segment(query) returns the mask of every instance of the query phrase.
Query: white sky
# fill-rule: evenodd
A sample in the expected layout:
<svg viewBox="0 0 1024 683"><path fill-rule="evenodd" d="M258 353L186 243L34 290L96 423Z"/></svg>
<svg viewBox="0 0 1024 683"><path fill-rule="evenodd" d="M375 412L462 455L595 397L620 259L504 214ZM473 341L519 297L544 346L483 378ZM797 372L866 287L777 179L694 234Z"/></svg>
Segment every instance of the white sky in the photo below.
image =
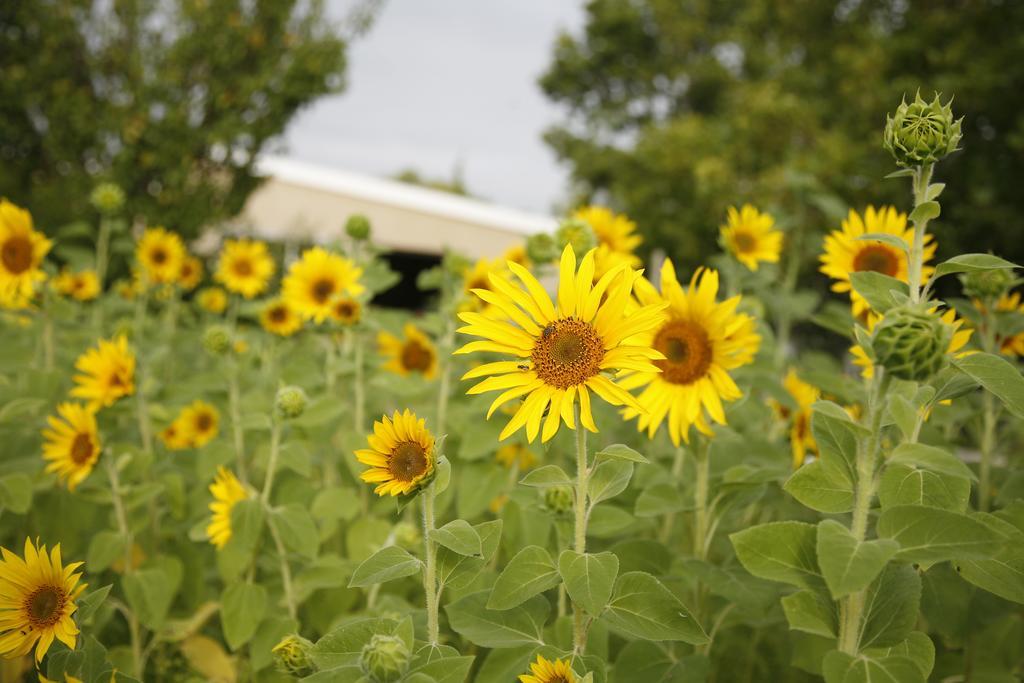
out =
<svg viewBox="0 0 1024 683"><path fill-rule="evenodd" d="M294 119L285 135L286 154L295 158L359 172L388 176L409 166L430 177L449 179L458 164L471 194L523 210L547 212L566 195L567 170L559 166L541 137L544 130L562 115L545 97L536 82L550 61L554 40L561 28L576 32L583 22L581 0L387 0L373 27L349 51L348 89L338 96L321 99ZM339 17L347 2L331 0L331 7Z"/></svg>

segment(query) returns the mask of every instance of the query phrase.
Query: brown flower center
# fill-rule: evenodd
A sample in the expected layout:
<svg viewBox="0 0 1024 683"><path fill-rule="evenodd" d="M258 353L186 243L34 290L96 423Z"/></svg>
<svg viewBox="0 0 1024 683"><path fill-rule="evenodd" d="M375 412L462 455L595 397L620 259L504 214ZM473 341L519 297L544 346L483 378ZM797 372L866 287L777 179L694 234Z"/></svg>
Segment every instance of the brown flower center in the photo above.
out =
<svg viewBox="0 0 1024 683"><path fill-rule="evenodd" d="M195 427L198 432L202 433L211 429L213 425L213 416L206 412L202 412L197 415L195 419Z"/></svg>
<svg viewBox="0 0 1024 683"><path fill-rule="evenodd" d="M900 263L898 256L892 249L883 245L877 244L864 247L854 256L853 267L855 272L871 271L878 272L893 277L897 275Z"/></svg>
<svg viewBox="0 0 1024 683"><path fill-rule="evenodd" d="M538 377L548 385L561 389L581 384L600 371L600 363L604 356L603 340L592 325L575 318L568 318L552 322L545 328L535 344L531 356Z"/></svg>
<svg viewBox="0 0 1024 683"><path fill-rule="evenodd" d="M155 264L160 265L164 264L168 260L169 256L167 252L164 248L160 247L155 247L151 252L151 259Z"/></svg>
<svg viewBox="0 0 1024 683"><path fill-rule="evenodd" d="M737 252L742 253L748 253L754 251L757 245L757 240L749 232L743 231L738 231L733 234L733 239Z"/></svg>
<svg viewBox="0 0 1024 683"><path fill-rule="evenodd" d="M467 292L468 290L477 289L490 290L490 285L489 281L484 277L478 277L469 281L466 286Z"/></svg>
<svg viewBox="0 0 1024 683"><path fill-rule="evenodd" d="M94 448L91 435L86 433L80 433L75 436L70 448L70 457L75 464L81 465L87 462L93 454Z"/></svg>
<svg viewBox="0 0 1024 683"><path fill-rule="evenodd" d="M403 346L401 354L401 358L402 366L408 370L426 372L430 367L433 357L432 351L416 341L407 341Z"/></svg>
<svg viewBox="0 0 1024 683"><path fill-rule="evenodd" d="M656 335L654 342L654 348L666 356L665 360L658 360L654 362L662 371L662 376L666 381L676 384L690 384L705 375L711 364L713 353L712 346L705 330L697 324L685 321L672 321L663 326Z"/></svg>
<svg viewBox="0 0 1024 683"><path fill-rule="evenodd" d="M342 320L351 320L356 317L357 311L355 304L349 301L341 301L336 305L335 312L337 317Z"/></svg>
<svg viewBox="0 0 1024 683"><path fill-rule="evenodd" d="M57 586L42 586L34 591L25 599L24 608L34 629L50 627L59 622L66 600L66 593Z"/></svg>
<svg viewBox="0 0 1024 683"><path fill-rule="evenodd" d="M31 267L32 263L33 249L29 239L19 235L11 237L5 241L0 249L0 259L8 271L16 275L25 272Z"/></svg>
<svg viewBox="0 0 1024 683"><path fill-rule="evenodd" d="M233 262L233 269L235 274L240 277L247 277L253 274L253 264L247 259L239 259Z"/></svg>
<svg viewBox="0 0 1024 683"><path fill-rule="evenodd" d="M406 482L411 481L425 473L427 468L427 454L419 443L409 441L398 443L392 451L388 467L389 471L395 479Z"/></svg>
<svg viewBox="0 0 1024 683"><path fill-rule="evenodd" d="M335 284L333 280L328 278L322 278L314 282L311 288L311 294L316 303L321 304L326 303L334 292L335 288Z"/></svg>
<svg viewBox="0 0 1024 683"><path fill-rule="evenodd" d="M286 321L287 317L287 311L284 306L275 306L269 310L268 315L269 320L274 323L282 323Z"/></svg>

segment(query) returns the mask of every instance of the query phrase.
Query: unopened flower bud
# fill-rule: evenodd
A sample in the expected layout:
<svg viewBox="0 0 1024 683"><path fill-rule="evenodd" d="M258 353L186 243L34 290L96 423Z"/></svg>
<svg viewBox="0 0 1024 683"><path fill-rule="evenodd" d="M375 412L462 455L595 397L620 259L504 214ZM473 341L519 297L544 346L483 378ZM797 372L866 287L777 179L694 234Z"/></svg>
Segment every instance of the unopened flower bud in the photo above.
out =
<svg viewBox="0 0 1024 683"><path fill-rule="evenodd" d="M278 390L275 401L275 409L280 416L286 419L293 419L301 416L305 409L307 404L307 397L304 391L300 387L294 386L286 386Z"/></svg>
<svg viewBox="0 0 1024 683"><path fill-rule="evenodd" d="M589 223L580 219L570 218L563 221L556 230L555 237L559 250L563 249L567 244L571 244L574 252L579 255L584 254L597 246L597 237Z"/></svg>
<svg viewBox="0 0 1024 683"><path fill-rule="evenodd" d="M210 353L214 355L222 355L229 352L232 347L231 335L229 331L225 326L219 325L215 325L206 329L202 338L202 342L205 349Z"/></svg>
<svg viewBox="0 0 1024 683"><path fill-rule="evenodd" d="M352 214L345 223L345 231L348 236L356 240L364 240L368 239L371 233L371 224L368 218L362 214Z"/></svg>
<svg viewBox="0 0 1024 683"><path fill-rule="evenodd" d="M395 543L399 546L408 549L417 548L422 540L421 535L417 526L408 522L399 522L394 529L394 533Z"/></svg>
<svg viewBox="0 0 1024 683"><path fill-rule="evenodd" d="M95 208L101 213L105 215L111 215L116 213L123 207L125 200L125 196L123 191L118 185L108 182L99 184L95 187L90 195L90 201Z"/></svg>
<svg viewBox="0 0 1024 683"><path fill-rule="evenodd" d="M526 252L530 261L534 263L550 263L559 257L558 245L553 236L547 233L539 233L531 236L527 239L526 246Z"/></svg>
<svg viewBox="0 0 1024 683"><path fill-rule="evenodd" d="M965 295L985 301L998 298L1013 284L1014 278L1012 271L1008 269L974 271L961 275L961 281Z"/></svg>
<svg viewBox="0 0 1024 683"><path fill-rule="evenodd" d="M408 668L410 660L410 652L403 639L395 635L375 634L363 649L360 658L360 667L364 674L376 683L393 683L401 678Z"/></svg>
<svg viewBox="0 0 1024 683"><path fill-rule="evenodd" d="M876 363L883 366L888 373L900 379L915 381L925 381L941 369L945 363L952 332L949 326L942 322L938 315L914 306L902 306L889 310L874 329L871 344Z"/></svg>
<svg viewBox="0 0 1024 683"><path fill-rule="evenodd" d="M553 512L558 513L565 513L571 511L574 505L574 490L568 486L554 486L544 490L544 507Z"/></svg>
<svg viewBox="0 0 1024 683"><path fill-rule="evenodd" d="M917 92L912 103L908 104L904 99L893 115L887 117L883 141L884 146L894 157L898 165L907 167L936 162L956 150L961 137L961 125L963 118L954 120L950 102L942 106L938 93L930 103L926 103Z"/></svg>
<svg viewBox="0 0 1024 683"><path fill-rule="evenodd" d="M316 668L310 656L310 650L314 644L298 635L289 635L280 641L272 650L276 663L277 669L282 673L297 677L304 677L315 673Z"/></svg>

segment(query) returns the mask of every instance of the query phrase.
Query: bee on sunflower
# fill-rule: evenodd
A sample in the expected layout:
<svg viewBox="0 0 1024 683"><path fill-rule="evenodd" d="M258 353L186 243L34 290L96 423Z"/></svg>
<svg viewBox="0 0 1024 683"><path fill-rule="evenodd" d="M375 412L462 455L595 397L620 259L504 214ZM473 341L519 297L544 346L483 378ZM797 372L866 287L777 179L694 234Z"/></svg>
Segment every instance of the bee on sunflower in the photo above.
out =
<svg viewBox="0 0 1024 683"><path fill-rule="evenodd" d="M146 228L136 247L136 259L144 280L148 284L172 284L178 282L182 266L187 254L184 244L179 235L162 227Z"/></svg>
<svg viewBox="0 0 1024 683"><path fill-rule="evenodd" d="M83 302L94 300L100 294L100 284L96 272L90 269L74 272L64 269L52 281L54 290L63 296L72 298L78 301Z"/></svg>
<svg viewBox="0 0 1024 683"><path fill-rule="evenodd" d="M774 228L774 220L771 215L761 212L751 205L745 204L738 210L734 207L728 207L726 223L720 226L720 238L723 245L737 260L752 271L757 271L760 263L778 263L780 256L783 239L782 233Z"/></svg>
<svg viewBox="0 0 1024 683"><path fill-rule="evenodd" d="M282 297L306 320L312 320L319 324L331 316L333 306L337 298L347 296L352 297L360 295L365 289L359 281L363 271L353 261L319 247L315 247L305 251L300 259L290 265L289 271L282 283Z"/></svg>
<svg viewBox="0 0 1024 683"><path fill-rule="evenodd" d="M593 231L598 243L595 258L595 278L600 278L607 272L619 265L626 265L636 270L642 265L642 261L634 252L643 241L641 236L636 233L636 224L623 214L618 214L605 207L599 206L586 206L579 209L573 214L573 218L587 223Z"/></svg>
<svg viewBox="0 0 1024 683"><path fill-rule="evenodd" d="M378 350L380 355L388 361L382 367L403 377L416 373L429 380L436 376L438 368L437 351L430 339L413 324L407 322L403 329L404 339L384 331L378 334Z"/></svg>
<svg viewBox="0 0 1024 683"><path fill-rule="evenodd" d="M907 225L907 216L890 205L877 210L872 206L867 206L863 218L851 208L847 219L842 222L841 229L831 232L824 240L824 252L820 257L820 271L835 281L831 288L834 292L850 294L854 317L860 319L868 312L869 306L866 300L852 288L851 273L873 271L895 278L903 282L908 282L908 250L913 246L914 228ZM934 255L937 247L931 235L926 235L923 247L923 262L930 260ZM902 241L908 246L904 249L884 241L864 238L873 234L887 235ZM935 269L930 266L922 265L922 280L926 280Z"/></svg>
<svg viewBox="0 0 1024 683"><path fill-rule="evenodd" d="M226 241L221 252L215 277L230 292L241 295L249 300L265 291L276 268L267 246L264 242L244 239Z"/></svg>
<svg viewBox="0 0 1024 683"><path fill-rule="evenodd" d="M25 308L35 294L35 287L47 277L41 266L53 243L40 232L34 230L30 213L5 199L0 199L0 300L6 308Z"/></svg>
<svg viewBox="0 0 1024 683"><path fill-rule="evenodd" d="M50 551L26 538L23 558L5 548L0 549L0 656L9 659L25 656L34 649L35 662L41 662L55 638L74 651L79 631L73 617L77 609L76 600L88 585L79 582L83 574L76 571L83 563L63 564L59 544Z"/></svg>
<svg viewBox="0 0 1024 683"><path fill-rule="evenodd" d="M67 402L59 404L57 408L58 417L52 415L47 418L48 428L41 431L45 442L43 446L43 459L47 461L46 472L56 473L59 479L65 483L70 491L74 491L77 486L89 476L100 456L102 445L99 435L94 410L80 404Z"/></svg>
<svg viewBox="0 0 1024 683"><path fill-rule="evenodd" d="M559 659L548 660L542 655L538 655L534 663L530 665L531 673L520 675L518 679L519 683L576 683L577 679L568 661Z"/></svg>
<svg viewBox="0 0 1024 683"><path fill-rule="evenodd" d="M371 466L359 476L365 482L377 485L373 491L379 496L389 496L409 495L429 483L433 477L437 460L434 437L425 426L425 420L407 410L403 413L395 412L390 418L386 415L373 424L373 433L367 437L369 448L355 451L355 455L359 462Z"/></svg>
<svg viewBox="0 0 1024 683"><path fill-rule="evenodd" d="M755 330L755 321L751 316L737 311L742 297L737 296L718 302L719 278L717 271L700 268L694 274L687 289L680 284L671 260L666 260L662 267L660 293L644 278L635 287L638 301L645 307L657 305L667 306L667 318L664 323L637 336L631 343L654 348L662 357L654 362L655 369L625 368L633 372L619 382L625 390L643 389L633 405L628 405L624 412L626 419L638 418L638 428L652 438L662 423L667 421L670 438L677 447L681 441L688 441L691 425L707 436L711 434L709 420L719 424L726 424L723 402L739 399L742 394L729 372L751 362L759 349L761 339Z"/></svg>
<svg viewBox="0 0 1024 683"><path fill-rule="evenodd" d="M91 408L109 407L121 397L133 394L135 390L134 379L136 361L134 353L129 349L126 337L122 335L110 340L99 340L96 347L89 349L76 360L75 369L80 372L72 378L76 385L71 391L71 396L87 400Z"/></svg>
<svg viewBox="0 0 1024 683"><path fill-rule="evenodd" d="M265 304L260 314L260 323L264 330L272 334L283 337L291 336L300 330L303 324L300 317L288 304L284 299L278 298L270 301Z"/></svg>
<svg viewBox="0 0 1024 683"><path fill-rule="evenodd" d="M520 397L526 397L498 438L502 441L523 427L531 444L539 432L543 442L550 440L563 422L569 429L576 429L575 407L578 400L582 427L597 432L591 409L591 391L610 404L643 409L632 395L607 375L623 370L659 373L653 362L664 358L661 352L646 345L634 343L631 338L659 327L666 304L659 301L628 311L632 289L640 275L624 264L612 269L594 283L595 250L590 250L578 265L571 244L562 253L556 306L540 283L523 267L509 261L508 266L522 286L491 273L490 280L493 290L473 290L476 295L493 306L493 311L458 313L465 324L458 332L483 338L460 347L455 353L496 352L514 359L487 363L468 371L463 380L488 377L468 390L469 395L502 389L488 411L488 416L507 402Z"/></svg>
<svg viewBox="0 0 1024 683"><path fill-rule="evenodd" d="M214 481L208 488L215 500L208 505L212 513L210 521L206 528L206 532L210 542L219 550L225 546L232 536L231 511L238 502L247 499L249 495L244 487L233 473L220 465Z"/></svg>

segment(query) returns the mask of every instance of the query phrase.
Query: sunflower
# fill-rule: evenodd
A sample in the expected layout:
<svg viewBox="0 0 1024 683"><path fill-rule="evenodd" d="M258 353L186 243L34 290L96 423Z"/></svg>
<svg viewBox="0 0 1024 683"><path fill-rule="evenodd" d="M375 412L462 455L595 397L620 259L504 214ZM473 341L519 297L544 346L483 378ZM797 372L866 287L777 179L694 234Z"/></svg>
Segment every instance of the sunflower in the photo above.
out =
<svg viewBox="0 0 1024 683"><path fill-rule="evenodd" d="M348 326L354 325L360 322L362 314L362 307L359 301L352 298L344 297L336 300L333 305L331 311L331 319L343 325Z"/></svg>
<svg viewBox="0 0 1024 683"><path fill-rule="evenodd" d="M570 666L568 661L558 659L550 661L538 654L536 661L530 665L531 673L520 675L518 679L520 683L576 683L576 677Z"/></svg>
<svg viewBox="0 0 1024 683"><path fill-rule="evenodd" d="M108 407L123 396L131 395L134 391L135 356L130 350L125 336L121 335L111 340L99 340L97 346L86 351L76 360L75 369L82 373L74 376L75 387L71 391L71 396L88 400L91 408Z"/></svg>
<svg viewBox="0 0 1024 683"><path fill-rule="evenodd" d="M509 443L499 448L495 455L495 460L499 463L510 469L514 466L521 471L526 471L536 466L538 460L535 454L531 451L522 443Z"/></svg>
<svg viewBox="0 0 1024 683"><path fill-rule="evenodd" d="M1003 355L1015 357L1024 355L1024 331L1007 334L999 335L996 340ZM994 306L997 313L1019 314L1024 313L1024 304L1021 300L1020 292L1002 293ZM975 306L981 310L985 307L980 301L975 301Z"/></svg>
<svg viewBox="0 0 1024 683"><path fill-rule="evenodd" d="M940 317L943 323L952 327L953 331L946 353L957 359L973 352L963 350L969 341L973 333L972 328L964 328L964 320L957 317L954 309L949 308ZM865 351L858 343L849 348L853 358L853 363L861 368L861 377L868 379L874 377L874 363ZM869 333L873 331L874 327L882 317L869 310L866 319L866 327ZM931 308L930 313L936 312L938 308Z"/></svg>
<svg viewBox="0 0 1024 683"><path fill-rule="evenodd" d="M908 258L905 250L882 241L859 239L868 234L886 234L901 240L910 248L914 239L914 229L907 226L907 216L889 205L878 210L868 205L863 218L851 209L848 218L842 222L842 228L829 234L824 241L825 252L820 257L821 264L820 271L834 280L832 291L850 294L854 317L860 318L870 309L867 301L852 289L850 275L854 272L875 271L908 283ZM937 247L929 234L925 239L922 258L926 262L934 256ZM922 278L928 278L934 269L930 266L922 266Z"/></svg>
<svg viewBox="0 0 1024 683"><path fill-rule="evenodd" d="M790 431L789 435L794 469L798 468L805 461L807 453L816 451L816 443L810 428L811 406L820 399L821 393L818 388L800 379L795 370L790 368L784 380L783 385L792 400L796 409L776 401L773 406L780 419L790 423Z"/></svg>
<svg viewBox="0 0 1024 683"><path fill-rule="evenodd" d="M774 220L770 214L760 212L754 207L745 203L738 212L734 206L727 209L727 222L720 227L720 237L725 248L740 262L752 271L757 271L760 262L778 263L781 251L783 238L782 232L774 229Z"/></svg>
<svg viewBox="0 0 1024 683"><path fill-rule="evenodd" d="M231 292L240 294L248 300L265 291L275 271L275 265L266 244L261 241L243 240L227 240L221 252L215 277L220 282Z"/></svg>
<svg viewBox="0 0 1024 683"><path fill-rule="evenodd" d="M646 280L640 280L636 293L640 303L649 306L662 300L668 304L668 319L659 327L632 341L638 345L651 346L665 356L655 364L660 372L637 371L621 381L624 389L644 388L638 398L639 406L627 407L623 415L628 419L638 417L638 428L652 436L667 417L670 437L675 445L688 440L691 425L706 435L711 433L707 417L720 424L726 424L723 402L737 400L742 394L728 372L753 361L760 344L753 317L737 312L741 296L718 302L719 276L715 270L697 269L687 289L678 282L672 261L666 259L661 270L661 294Z"/></svg>
<svg viewBox="0 0 1024 683"><path fill-rule="evenodd" d="M436 374L438 366L437 352L430 339L411 323L406 323L403 330L404 340L382 330L378 335L378 353L388 360L382 367L404 377L414 373L420 374L426 379L432 379Z"/></svg>
<svg viewBox="0 0 1024 683"><path fill-rule="evenodd" d="M373 425L374 433L367 437L370 448L354 451L359 462L371 466L359 476L365 482L377 484L373 492L380 496L395 496L408 494L422 487L433 476L436 459L433 436L425 427L425 421L407 410L403 413L395 412L391 418L385 415Z"/></svg>
<svg viewBox="0 0 1024 683"><path fill-rule="evenodd" d="M636 224L623 214L617 214L605 207L597 206L587 206L577 210L572 217L585 222L592 228L598 241L597 252L595 256L595 278L599 278L609 271L623 264L635 269L642 265L641 259L633 253L643 240L636 232Z"/></svg>
<svg viewBox="0 0 1024 683"><path fill-rule="evenodd" d="M479 259L470 267L466 269L463 275L463 290L466 295L470 295L474 289L491 289L489 275L495 267L494 263L487 259Z"/></svg>
<svg viewBox="0 0 1024 683"><path fill-rule="evenodd" d="M136 259L146 282L152 284L171 284L178 281L182 265L187 255L184 244L178 235L161 227L152 227L145 230L136 247Z"/></svg>
<svg viewBox="0 0 1024 683"><path fill-rule="evenodd" d="M99 281L95 271L89 269L73 272L64 269L53 280L53 288L60 294L83 302L93 300L99 295L100 289Z"/></svg>
<svg viewBox="0 0 1024 683"><path fill-rule="evenodd" d="M59 417L50 415L47 420L49 428L42 431L45 442L43 446L43 457L48 463L45 471L56 473L61 481L66 482L68 488L71 492L89 475L99 458L101 450L101 441L98 433L95 411L79 404L67 402L59 404L57 410Z"/></svg>
<svg viewBox="0 0 1024 683"><path fill-rule="evenodd" d="M74 651L79 630L72 617L77 608L75 601L87 586L79 583L82 575L74 571L83 563L78 562L63 566L59 543L49 554L45 545L39 547L29 539L25 541L24 559L1 547L2 559L0 563L0 656L9 659L25 656L35 647L35 661L41 662L55 637Z"/></svg>
<svg viewBox="0 0 1024 683"><path fill-rule="evenodd" d="M42 262L52 246L52 242L41 233L34 230L30 213L5 199L0 199L0 299L12 302L11 308L20 308L34 295L36 284L45 280L46 275L41 269Z"/></svg>
<svg viewBox="0 0 1024 683"><path fill-rule="evenodd" d="M462 379L489 377L467 390L470 395L503 389L489 409L488 417L506 402L525 395L525 399L499 436L502 441L524 426L530 443L536 438L543 422L542 441L549 441L563 420L568 428L575 429L574 403L579 399L582 427L597 432L591 410L590 390L611 404L640 407L635 398L604 374L626 369L655 373L659 371L650 362L664 357L648 346L633 344L629 338L660 326L665 305L660 302L627 313L632 287L640 274L625 266L616 267L594 283L595 250L588 251L577 270L574 249L568 244L561 255L557 308L539 282L526 269L512 262L508 265L523 287L492 274L490 280L495 291L475 290L476 295L493 306L494 312L463 312L458 315L466 324L459 332L485 338L465 345L454 353L459 354L486 351L513 356L517 359L486 363L467 372Z"/></svg>
<svg viewBox="0 0 1024 683"><path fill-rule="evenodd" d="M357 296L365 290L359 280L363 271L352 261L339 255L331 253L320 247L315 247L305 251L299 260L291 264L289 271L282 284L282 294L286 301L305 319L321 323L331 315L331 310L336 298L344 296Z"/></svg>
<svg viewBox="0 0 1024 683"><path fill-rule="evenodd" d="M264 330L273 334L283 337L291 336L302 328L302 320L283 298L277 298L266 303L260 314L260 323Z"/></svg>
<svg viewBox="0 0 1024 683"><path fill-rule="evenodd" d="M175 419L172 423L165 428L159 433L159 437L167 449L172 450L182 450L190 447L191 440L185 424L179 419Z"/></svg>
<svg viewBox="0 0 1024 683"><path fill-rule="evenodd" d="M532 265L528 255L524 244L518 244L507 249L503 254L501 261L503 263L510 261L529 269Z"/></svg>
<svg viewBox="0 0 1024 683"><path fill-rule="evenodd" d="M202 263L197 257L190 255L186 255L182 261L179 272L177 282L184 290L190 291L196 288L201 281L203 276L203 267Z"/></svg>
<svg viewBox="0 0 1024 683"><path fill-rule="evenodd" d="M187 436L191 447L200 448L216 437L219 427L219 412L213 405L201 400L197 400L182 409L176 421L180 423L184 432Z"/></svg>
<svg viewBox="0 0 1024 683"><path fill-rule="evenodd" d="M215 500L209 504L209 508L212 513L210 522L205 529L210 541L218 550L223 548L232 536L231 515L232 509L236 503L249 497L243 486L231 471L219 466L214 482L209 489Z"/></svg>
<svg viewBox="0 0 1024 683"><path fill-rule="evenodd" d="M226 310L228 302L226 291L219 287L206 287L200 291L196 297L197 304L205 311L216 314L221 314Z"/></svg>

